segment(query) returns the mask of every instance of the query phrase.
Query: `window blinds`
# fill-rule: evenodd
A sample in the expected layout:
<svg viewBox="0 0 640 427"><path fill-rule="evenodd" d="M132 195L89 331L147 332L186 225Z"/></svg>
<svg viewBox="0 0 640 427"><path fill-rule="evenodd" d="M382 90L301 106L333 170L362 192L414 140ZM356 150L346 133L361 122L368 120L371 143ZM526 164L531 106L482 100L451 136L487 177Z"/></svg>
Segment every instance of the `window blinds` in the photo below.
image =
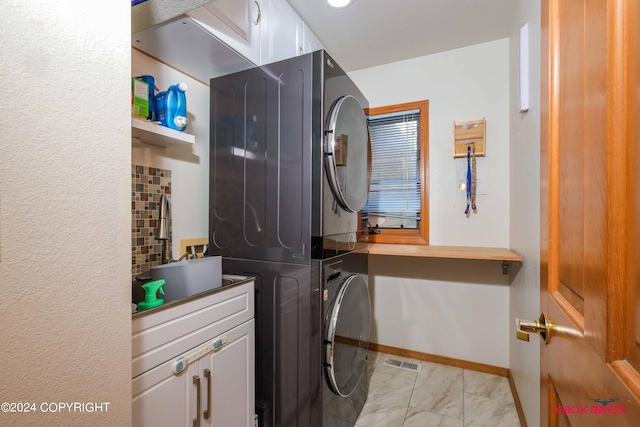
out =
<svg viewBox="0 0 640 427"><path fill-rule="evenodd" d="M372 150L372 178L369 196L365 206L362 212L374 215L420 220L420 151L419 136L420 110L413 110L404 112L387 114L369 117L369 126Z"/></svg>

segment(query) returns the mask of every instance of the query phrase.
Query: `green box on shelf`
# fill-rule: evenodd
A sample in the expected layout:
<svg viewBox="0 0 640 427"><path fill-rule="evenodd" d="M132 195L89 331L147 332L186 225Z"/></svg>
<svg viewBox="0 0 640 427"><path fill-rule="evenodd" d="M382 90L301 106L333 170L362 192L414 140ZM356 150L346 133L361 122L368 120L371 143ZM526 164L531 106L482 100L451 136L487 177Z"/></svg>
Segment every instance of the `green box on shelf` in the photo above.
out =
<svg viewBox="0 0 640 427"><path fill-rule="evenodd" d="M149 85L141 79L132 78L132 116L141 118L148 119L149 113Z"/></svg>

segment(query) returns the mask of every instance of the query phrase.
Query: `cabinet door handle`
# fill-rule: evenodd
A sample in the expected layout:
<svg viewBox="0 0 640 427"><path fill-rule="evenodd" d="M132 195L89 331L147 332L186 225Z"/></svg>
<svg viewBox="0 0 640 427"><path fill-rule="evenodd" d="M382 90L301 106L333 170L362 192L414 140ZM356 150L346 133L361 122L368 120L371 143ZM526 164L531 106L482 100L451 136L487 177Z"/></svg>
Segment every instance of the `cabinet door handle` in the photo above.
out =
<svg viewBox="0 0 640 427"><path fill-rule="evenodd" d="M260 5L257 0L256 2L255 0L254 1L258 9L258 14L256 20L254 21L253 22L254 25L258 25L260 21L261 17L261 10Z"/></svg>
<svg viewBox="0 0 640 427"><path fill-rule="evenodd" d="M193 427L200 427L201 419L201 395L200 378L198 375L194 375L193 378L193 382L197 389L197 415L196 419L193 420Z"/></svg>
<svg viewBox="0 0 640 427"><path fill-rule="evenodd" d="M204 368L204 376L207 381L207 408L204 412L204 419L207 420L211 417L211 373L210 369L206 368L205 370Z"/></svg>

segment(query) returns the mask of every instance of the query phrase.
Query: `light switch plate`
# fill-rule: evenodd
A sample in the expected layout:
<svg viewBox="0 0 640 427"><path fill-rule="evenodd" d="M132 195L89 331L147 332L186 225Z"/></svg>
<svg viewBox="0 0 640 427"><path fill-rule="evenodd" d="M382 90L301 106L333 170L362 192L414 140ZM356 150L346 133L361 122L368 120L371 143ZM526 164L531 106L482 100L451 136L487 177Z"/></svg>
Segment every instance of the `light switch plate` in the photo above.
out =
<svg viewBox="0 0 640 427"><path fill-rule="evenodd" d="M456 194L464 196L466 195L466 190L467 160L466 158L459 158L454 160L456 167ZM476 195L486 195L485 164L485 157L476 157Z"/></svg>

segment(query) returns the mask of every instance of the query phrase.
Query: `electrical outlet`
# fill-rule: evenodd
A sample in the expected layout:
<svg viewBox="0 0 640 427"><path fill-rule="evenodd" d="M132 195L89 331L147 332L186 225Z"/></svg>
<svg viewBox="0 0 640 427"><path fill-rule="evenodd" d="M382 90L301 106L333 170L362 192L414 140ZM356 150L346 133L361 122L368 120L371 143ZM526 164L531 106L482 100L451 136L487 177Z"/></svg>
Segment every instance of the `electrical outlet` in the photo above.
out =
<svg viewBox="0 0 640 427"><path fill-rule="evenodd" d="M180 255L188 254L185 259L192 259L193 257L191 254L191 247L195 246L196 251L196 255L199 259L204 256L204 250L205 246L208 246L208 238L204 237L205 238L181 239L180 242Z"/></svg>

